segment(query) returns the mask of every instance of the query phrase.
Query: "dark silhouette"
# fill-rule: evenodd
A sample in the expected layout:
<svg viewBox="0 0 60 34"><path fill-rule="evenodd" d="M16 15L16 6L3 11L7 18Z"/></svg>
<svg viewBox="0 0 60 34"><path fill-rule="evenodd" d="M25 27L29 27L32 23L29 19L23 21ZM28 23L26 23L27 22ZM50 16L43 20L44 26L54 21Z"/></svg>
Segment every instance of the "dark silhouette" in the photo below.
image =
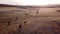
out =
<svg viewBox="0 0 60 34"><path fill-rule="evenodd" d="M15 19L15 22L18 18L17 16Z"/></svg>
<svg viewBox="0 0 60 34"><path fill-rule="evenodd" d="M8 25L10 25L10 21L8 21Z"/></svg>
<svg viewBox="0 0 60 34"><path fill-rule="evenodd" d="M38 14L38 10L36 13Z"/></svg>
<svg viewBox="0 0 60 34"><path fill-rule="evenodd" d="M24 26L27 22L28 21L24 21Z"/></svg>
<svg viewBox="0 0 60 34"><path fill-rule="evenodd" d="M25 17L27 15L25 11Z"/></svg>
<svg viewBox="0 0 60 34"><path fill-rule="evenodd" d="M56 12L60 12L60 10L56 10Z"/></svg>
<svg viewBox="0 0 60 34"><path fill-rule="evenodd" d="M51 20L53 21L50 22L57 22L55 21Z"/></svg>
<svg viewBox="0 0 60 34"><path fill-rule="evenodd" d="M21 29L22 25L19 25L19 29Z"/></svg>

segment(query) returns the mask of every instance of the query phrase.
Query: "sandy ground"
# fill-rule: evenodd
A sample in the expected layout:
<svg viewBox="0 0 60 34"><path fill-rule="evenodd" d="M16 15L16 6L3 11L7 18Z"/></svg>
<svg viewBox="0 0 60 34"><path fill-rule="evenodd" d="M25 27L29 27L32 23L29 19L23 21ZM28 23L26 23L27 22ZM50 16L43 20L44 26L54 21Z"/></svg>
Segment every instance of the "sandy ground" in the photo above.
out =
<svg viewBox="0 0 60 34"><path fill-rule="evenodd" d="M11 7L10 8L8 7L7 9L5 6L4 9L2 8L0 9L0 34L60 34L60 12L59 12L60 8L28 8L28 9L22 9L22 8L11 8ZM6 9L5 9L6 8ZM9 9L8 8L9 8Z"/></svg>

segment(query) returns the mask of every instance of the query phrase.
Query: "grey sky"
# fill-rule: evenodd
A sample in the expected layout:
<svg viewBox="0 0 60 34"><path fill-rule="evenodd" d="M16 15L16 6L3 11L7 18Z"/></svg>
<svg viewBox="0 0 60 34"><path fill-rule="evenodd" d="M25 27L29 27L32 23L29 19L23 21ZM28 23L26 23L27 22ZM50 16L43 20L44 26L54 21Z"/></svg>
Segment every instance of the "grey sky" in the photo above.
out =
<svg viewBox="0 0 60 34"><path fill-rule="evenodd" d="M42 5L53 4L60 4L60 0L0 0L0 4L7 4L18 5Z"/></svg>

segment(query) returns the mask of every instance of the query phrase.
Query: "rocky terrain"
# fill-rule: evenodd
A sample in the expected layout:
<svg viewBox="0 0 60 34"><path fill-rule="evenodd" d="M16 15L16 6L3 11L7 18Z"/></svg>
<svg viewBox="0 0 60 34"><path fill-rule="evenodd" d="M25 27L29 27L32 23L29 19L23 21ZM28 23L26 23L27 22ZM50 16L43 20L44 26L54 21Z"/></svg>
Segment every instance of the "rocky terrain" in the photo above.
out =
<svg viewBox="0 0 60 34"><path fill-rule="evenodd" d="M0 8L0 34L60 34L60 8L58 7L53 8L49 8L45 7L46 8L42 7L36 7L28 6L30 7L24 6L26 7L22 6L18 7L14 6L16 7L12 6L8 6L4 5L6 6L1 5Z"/></svg>

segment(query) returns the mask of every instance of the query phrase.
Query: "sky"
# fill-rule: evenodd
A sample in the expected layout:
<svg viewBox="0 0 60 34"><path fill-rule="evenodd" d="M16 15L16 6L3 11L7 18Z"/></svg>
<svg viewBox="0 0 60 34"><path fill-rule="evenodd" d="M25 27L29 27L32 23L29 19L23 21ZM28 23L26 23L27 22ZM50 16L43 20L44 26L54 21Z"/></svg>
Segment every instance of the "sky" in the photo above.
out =
<svg viewBox="0 0 60 34"><path fill-rule="evenodd" d="M0 4L6 4L17 5L43 5L54 4L60 4L60 0L0 0Z"/></svg>

